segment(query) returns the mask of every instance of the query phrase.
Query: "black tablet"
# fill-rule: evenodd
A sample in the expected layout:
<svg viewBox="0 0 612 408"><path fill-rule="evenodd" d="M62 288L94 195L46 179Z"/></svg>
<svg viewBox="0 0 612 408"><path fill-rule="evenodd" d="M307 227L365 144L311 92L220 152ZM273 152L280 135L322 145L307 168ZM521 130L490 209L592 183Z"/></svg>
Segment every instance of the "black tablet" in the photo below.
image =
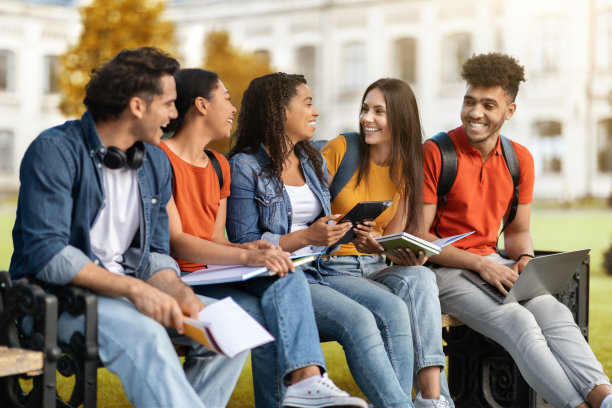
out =
<svg viewBox="0 0 612 408"><path fill-rule="evenodd" d="M356 205L345 215L337 223L350 222L355 225L366 220L373 220L394 203L391 201L363 201L365 202L360 202ZM355 234L352 228L337 242L333 245L344 244L350 242L355 238Z"/></svg>

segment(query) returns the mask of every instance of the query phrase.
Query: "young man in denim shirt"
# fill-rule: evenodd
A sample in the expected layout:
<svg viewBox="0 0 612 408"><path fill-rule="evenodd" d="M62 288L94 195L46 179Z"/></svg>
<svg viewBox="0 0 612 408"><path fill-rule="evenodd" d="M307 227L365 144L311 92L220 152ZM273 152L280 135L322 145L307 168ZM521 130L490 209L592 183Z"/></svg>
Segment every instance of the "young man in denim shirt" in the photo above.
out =
<svg viewBox="0 0 612 408"><path fill-rule="evenodd" d="M179 268L169 254L169 235L166 205L171 195L171 175L169 161L158 146L163 134L162 128L177 114L174 104L176 93L173 75L180 65L176 60L153 48L142 48L135 50L125 50L94 72L86 88L84 103L89 110L79 119L41 132L26 151L20 170L20 188L16 222L13 232L14 252L10 267L12 279L31 276L52 285L72 284L86 288L98 295L98 333L99 355L105 366L120 377L127 396L134 406L203 407L204 403L213 407L225 406L243 366L247 354L231 359L212 355L201 346L195 346L187 357L183 372L165 327L183 332L182 314L196 317L206 299L200 298L179 279ZM59 332L63 340L68 340L74 331L83 331L83 320L65 314L60 317Z"/></svg>

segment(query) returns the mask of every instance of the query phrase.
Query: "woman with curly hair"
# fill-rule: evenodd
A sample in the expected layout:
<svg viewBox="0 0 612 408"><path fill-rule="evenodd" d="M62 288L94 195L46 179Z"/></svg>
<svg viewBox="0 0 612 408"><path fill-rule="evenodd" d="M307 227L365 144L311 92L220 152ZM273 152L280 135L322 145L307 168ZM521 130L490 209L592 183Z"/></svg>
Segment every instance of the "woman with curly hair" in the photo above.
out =
<svg viewBox="0 0 612 408"><path fill-rule="evenodd" d="M228 202L227 230L230 241L242 243L263 239L295 254L317 253L339 240L351 228L350 224L333 224L341 215L331 213L325 161L309 141L315 130L318 113L312 104L312 95L303 76L278 72L254 79L245 92L238 121L235 144L229 154L232 177L231 192ZM338 341L344 348L348 364L355 381L368 399L377 407L412 407L413 343L406 305L401 299L384 288L363 278L339 272L326 266L320 257L316 261L301 267L308 280L318 329L322 339Z"/></svg>
<svg viewBox="0 0 612 408"><path fill-rule="evenodd" d="M347 181L344 187L333 183L329 186L334 193L331 204L332 212L346 213L358 203L364 201L391 200L394 204L374 220L357 224L354 228L356 239L343 245L333 256L325 258L327 265L333 268L382 283L405 301L409 311L414 343L416 375L420 391L416 397L417 401L430 400L432 406L446 407L452 404L444 374L445 358L442 346L441 312L435 275L433 271L423 265L427 259L421 251L418 256L409 249L398 249L385 255L394 262L394 266L388 267L383 256L383 249L374 238L405 231L417 233L421 227L423 186L422 132L416 98L409 84L401 79L382 78L369 85L363 94L359 119L359 132L348 133L338 136L326 144L321 151L327 163L330 176ZM343 159L348 160L346 154L349 144L356 146L359 154L354 166L339 166Z"/></svg>
<svg viewBox="0 0 612 408"><path fill-rule="evenodd" d="M214 72L198 69L181 69L175 75L177 94L176 105L178 116L168 125L175 135L159 144L170 160L173 171L173 192L168 207L171 254L176 257L182 272L192 272L206 267L209 263L259 266L264 265L279 275L234 283L194 286L194 292L213 298L231 296L269 329L277 340L252 351L254 378L268 371L278 373L277 383L263 384L255 380L255 396L257 405L268 407L278 406L282 396L277 394L283 382L288 386L282 405L288 407L331 407L335 406L364 408L366 404L361 398L352 397L334 385L325 372L325 364L308 292L307 282L302 271L287 271L294 268L286 253L276 245L261 240L242 244L231 243L225 237L226 205L231 186L228 161L217 152L205 149L209 142L228 138L236 110L230 100L229 92ZM230 378L237 359L227 359L215 369L214 393L230 393L238 377ZM222 401L212 406L226 406Z"/></svg>

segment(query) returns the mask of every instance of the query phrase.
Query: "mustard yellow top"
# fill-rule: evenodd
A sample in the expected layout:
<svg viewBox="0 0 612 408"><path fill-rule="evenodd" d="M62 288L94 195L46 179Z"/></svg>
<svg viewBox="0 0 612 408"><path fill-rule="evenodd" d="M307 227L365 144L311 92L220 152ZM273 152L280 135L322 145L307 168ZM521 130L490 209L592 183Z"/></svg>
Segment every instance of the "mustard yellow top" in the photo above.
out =
<svg viewBox="0 0 612 408"><path fill-rule="evenodd" d="M357 204L362 201L371 201L392 200L393 204L375 219L376 225L373 231L382 236L384 230L395 214L400 197L396 186L392 181L389 175L389 167L380 166L370 160L367 187L363 179L360 185L356 188L357 171L331 204L332 214L345 214ZM346 151L346 140L342 135L331 140L320 150L327 163L330 178L334 176L341 161ZM339 250L333 254L339 256L360 254L352 243L343 244Z"/></svg>

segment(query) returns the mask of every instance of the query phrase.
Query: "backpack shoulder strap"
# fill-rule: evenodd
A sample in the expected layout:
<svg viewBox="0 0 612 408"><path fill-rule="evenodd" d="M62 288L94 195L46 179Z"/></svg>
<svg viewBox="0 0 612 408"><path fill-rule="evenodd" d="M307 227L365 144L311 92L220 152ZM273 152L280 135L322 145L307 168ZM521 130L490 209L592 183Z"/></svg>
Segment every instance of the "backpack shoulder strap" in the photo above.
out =
<svg viewBox="0 0 612 408"><path fill-rule="evenodd" d="M513 185L513 198L508 212L508 216L502 228L500 235L515 218L518 206L519 194L520 169L515 150L510 140L504 136L500 134L500 143L502 148L503 156L512 179Z"/></svg>
<svg viewBox="0 0 612 408"><path fill-rule="evenodd" d="M210 150L205 148L205 152L209 159L217 176L219 184L219 188L222 189L223 185L223 173L219 162L217 158L214 153Z"/></svg>
<svg viewBox="0 0 612 408"><path fill-rule="evenodd" d="M441 168L439 180L437 188L438 201L446 202L446 196L454 183L457 172L457 156L455 146L452 140L448 134L444 132L440 132L432 137L431 139L439 148L441 156Z"/></svg>
<svg viewBox="0 0 612 408"><path fill-rule="evenodd" d="M343 189L353 176L358 167L359 159L359 134L356 132L347 132L342 134L346 141L346 151L339 165L331 184L329 188L330 194L330 201L333 201L338 194Z"/></svg>
<svg viewBox="0 0 612 408"><path fill-rule="evenodd" d="M441 157L441 166L439 179L437 187L438 207L440 207L439 215L436 221L435 221L433 229L435 234L440 237L437 228L439 223L447 201L447 195L455 181L457 170L457 156L455 146L452 140L448 134L444 132L440 132L432 137L431 140L438 146Z"/></svg>

